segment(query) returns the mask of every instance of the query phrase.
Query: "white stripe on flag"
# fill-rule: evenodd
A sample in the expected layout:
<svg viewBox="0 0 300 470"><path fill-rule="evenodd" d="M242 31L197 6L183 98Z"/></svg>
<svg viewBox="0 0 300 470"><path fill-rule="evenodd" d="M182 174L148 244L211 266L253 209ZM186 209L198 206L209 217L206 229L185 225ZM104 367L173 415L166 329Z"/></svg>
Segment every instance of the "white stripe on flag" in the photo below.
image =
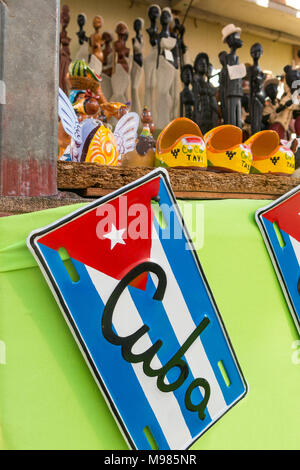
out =
<svg viewBox="0 0 300 470"><path fill-rule="evenodd" d="M300 267L300 242L297 241L297 240L290 236L290 238L296 257L299 265Z"/></svg>
<svg viewBox="0 0 300 470"><path fill-rule="evenodd" d="M150 378L143 373L142 363L131 364L139 382L147 399L171 449L177 449L184 448L184 444L191 442L191 435L184 419L178 403L174 394L161 392L157 387L156 382L156 378ZM119 336L126 336L134 332L141 327L143 323L134 303L127 288L126 288L117 304L114 314L114 319L113 324L116 331ZM85 266L95 287L105 305L109 297L119 281L96 270L88 266ZM143 336L133 348L133 352L137 353L142 352L149 348L152 344L148 334ZM156 355L153 361L153 367L158 368L163 367ZM145 423L145 428L148 424L149 423Z"/></svg>
<svg viewBox="0 0 300 470"><path fill-rule="evenodd" d="M159 263L161 267L165 270L167 278L167 286L163 302L164 307L179 343L182 345L197 326L194 322L189 311L181 291L164 251L155 228L154 229L156 233L152 240L151 259ZM186 353L185 356L190 367L191 371L195 378L201 377L206 379L209 383L211 388L211 395L207 407L209 414L213 420L222 414L228 408L213 370L209 361L202 343L199 337L193 344ZM156 285L157 281L156 276L151 274ZM201 302L198 307L201 308Z"/></svg>

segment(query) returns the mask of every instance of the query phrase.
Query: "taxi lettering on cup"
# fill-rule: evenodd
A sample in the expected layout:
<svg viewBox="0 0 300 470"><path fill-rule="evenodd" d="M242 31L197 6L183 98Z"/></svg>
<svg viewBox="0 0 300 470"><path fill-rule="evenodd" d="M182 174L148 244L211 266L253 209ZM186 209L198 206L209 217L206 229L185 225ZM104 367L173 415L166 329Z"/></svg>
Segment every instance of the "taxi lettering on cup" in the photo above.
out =
<svg viewBox="0 0 300 470"><path fill-rule="evenodd" d="M191 161L199 163L205 163L205 145L203 141L200 137L186 137L181 140L182 148L182 152L184 156L188 158L188 161Z"/></svg>

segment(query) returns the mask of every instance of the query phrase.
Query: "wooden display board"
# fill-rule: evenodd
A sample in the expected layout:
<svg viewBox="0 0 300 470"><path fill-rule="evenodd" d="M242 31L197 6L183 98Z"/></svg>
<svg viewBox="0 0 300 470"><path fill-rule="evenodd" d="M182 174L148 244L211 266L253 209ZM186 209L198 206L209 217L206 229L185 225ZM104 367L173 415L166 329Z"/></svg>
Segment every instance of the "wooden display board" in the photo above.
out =
<svg viewBox="0 0 300 470"><path fill-rule="evenodd" d="M300 177L265 175L245 175L237 173L219 173L187 169L168 169L171 184L177 198L188 199L275 199L300 184ZM58 162L58 188L62 190L74 190L85 197L99 197L107 194L114 190L119 188L150 172L153 168L143 167L130 168L126 167L112 167L91 163Z"/></svg>

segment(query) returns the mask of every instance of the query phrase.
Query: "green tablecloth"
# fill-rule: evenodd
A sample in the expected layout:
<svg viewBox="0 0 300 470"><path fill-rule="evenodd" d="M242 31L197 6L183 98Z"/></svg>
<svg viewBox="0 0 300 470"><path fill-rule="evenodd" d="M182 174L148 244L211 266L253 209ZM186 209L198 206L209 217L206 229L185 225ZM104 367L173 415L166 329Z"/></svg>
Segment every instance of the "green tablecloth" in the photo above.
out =
<svg viewBox="0 0 300 470"><path fill-rule="evenodd" d="M25 244L25 238L31 230L45 225L76 209L79 205L0 219L0 351L0 449L127 449L126 444L95 383L52 295L40 271ZM255 209L266 205L266 201L226 200L227 201L184 202L191 205L202 204L204 208L204 244L198 253L250 388L248 396L229 412L194 445L192 449L300 449L300 366L291 360L298 336L268 254L254 220ZM4 360L3 349L4 344L6 348L6 364L1 364Z"/></svg>

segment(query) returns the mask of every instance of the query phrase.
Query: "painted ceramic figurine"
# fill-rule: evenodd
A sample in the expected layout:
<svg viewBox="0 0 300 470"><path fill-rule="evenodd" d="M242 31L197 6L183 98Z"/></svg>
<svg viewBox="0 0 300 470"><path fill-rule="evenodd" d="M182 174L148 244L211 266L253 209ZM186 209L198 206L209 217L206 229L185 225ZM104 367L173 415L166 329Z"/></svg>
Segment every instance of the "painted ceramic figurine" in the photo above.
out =
<svg viewBox="0 0 300 470"><path fill-rule="evenodd" d="M260 43L256 43L250 48L250 53L253 59L253 65L249 67L250 89L250 108L251 130L252 135L262 130L262 117L264 108L265 96L263 87L265 78L265 74L261 70L258 62L263 53L263 49Z"/></svg>
<svg viewBox="0 0 300 470"><path fill-rule="evenodd" d="M100 31L103 25L103 18L99 15L95 15L93 22L93 27L95 31L91 36L89 42L91 50L91 53L89 65L93 68L98 75L100 75L102 71L103 53L102 49L104 43Z"/></svg>
<svg viewBox="0 0 300 470"><path fill-rule="evenodd" d="M69 7L65 5L62 8L61 17L61 21L62 29L60 35L60 45L59 68L59 86L67 93L68 89L67 76L69 66L71 62L71 58L69 46L71 40L68 36L66 29L68 27L70 20Z"/></svg>
<svg viewBox="0 0 300 470"><path fill-rule="evenodd" d="M227 55L226 60L227 68L226 91L226 104L227 112L226 112L228 124L234 125L242 128L241 105L241 100L243 95L242 86L242 79L246 74L246 70L243 64L239 64L239 59L236 53L238 48L242 47L243 43L240 37L241 29L233 24L229 24L222 29L223 42L228 44L230 51Z"/></svg>
<svg viewBox="0 0 300 470"><path fill-rule="evenodd" d="M129 59L130 49L126 46L126 42L128 39L129 33L127 25L123 22L119 22L116 26L115 31L118 39L114 42L113 46L114 52L114 61L113 66L112 81L111 79L113 93L112 100L121 102L126 103L128 102L128 89L130 80L129 69Z"/></svg>
<svg viewBox="0 0 300 470"><path fill-rule="evenodd" d="M133 61L131 71L131 110L140 114L141 110L141 107L139 95L139 88L142 76L143 60L143 49L144 45L143 38L141 31L144 26L144 20L140 18L134 19L133 27L136 34L134 38L132 38L133 54Z"/></svg>
<svg viewBox="0 0 300 470"><path fill-rule="evenodd" d="M121 164L122 166L137 167L153 167L154 165L156 142L152 135L155 129L153 123L151 114L147 107L145 106L141 115L141 121L143 125L143 128L141 133L138 137L136 141L136 148L122 157Z"/></svg>
<svg viewBox="0 0 300 470"><path fill-rule="evenodd" d="M102 120L109 121L112 116L117 119L121 118L123 114L128 111L127 107L121 103L108 102L102 92L101 85L101 80L89 66L83 60L77 60L70 64L68 75L68 81L70 90L69 97L70 102L75 111L79 122L92 117L98 119L100 116ZM70 142L70 136L64 131L61 120L58 127L59 158L62 154Z"/></svg>
<svg viewBox="0 0 300 470"><path fill-rule="evenodd" d="M184 87L180 94L180 117L186 117L190 119L194 119L194 113L195 99L193 91L190 87L193 82L193 68L191 64L183 65L181 72L181 80L184 85Z"/></svg>
<svg viewBox="0 0 300 470"><path fill-rule="evenodd" d="M157 113L155 95L157 79L156 74L157 53L158 31L157 22L161 14L161 10L158 5L154 4L148 8L148 16L150 20L150 27L147 28L146 31L149 37L149 41L152 49L149 54L145 57L144 62L145 86L145 92L144 101L146 106L150 109L156 122Z"/></svg>
<svg viewBox="0 0 300 470"><path fill-rule="evenodd" d="M193 88L195 99L195 104L194 119L200 128L202 132L206 133L211 129L217 126L218 122L218 107L216 97L216 90L208 81L207 73L208 74L209 59L206 53L199 53L196 57L194 63Z"/></svg>
<svg viewBox="0 0 300 470"><path fill-rule="evenodd" d="M155 126L153 122L151 111L149 110L147 106L144 106L141 116L141 121L143 125L143 128L148 127L150 133L152 136L155 130Z"/></svg>
<svg viewBox="0 0 300 470"><path fill-rule="evenodd" d="M171 37L170 28L170 23L172 22L173 18L170 8L166 7L162 11L160 19L161 26L162 28L158 38L157 51L157 108L158 112L157 121L157 127L162 129L177 115L178 97L178 72L175 65L174 57L172 51L176 45L176 38Z"/></svg>
<svg viewBox="0 0 300 470"><path fill-rule="evenodd" d="M96 97L101 110L108 121L112 116L118 119L127 111L127 107L123 103L117 102L108 102L102 91L101 84L101 78L83 61L77 60L72 63L69 68L69 79L71 86L70 96L69 97L72 103L74 104L75 95L77 97L78 93L83 94L80 98L85 97L87 90L90 90L92 96Z"/></svg>
<svg viewBox="0 0 300 470"><path fill-rule="evenodd" d="M79 123L79 122L70 101L61 89L59 89L59 102L58 107L60 119L66 133L70 135L71 139L70 145L65 151L62 160L66 160L78 162L95 162L107 165L116 166L121 159L122 155L126 154L134 149L137 136L137 130L139 123L139 117L134 113L128 113L119 120L115 129L114 133L100 121L95 119L87 119Z"/></svg>

